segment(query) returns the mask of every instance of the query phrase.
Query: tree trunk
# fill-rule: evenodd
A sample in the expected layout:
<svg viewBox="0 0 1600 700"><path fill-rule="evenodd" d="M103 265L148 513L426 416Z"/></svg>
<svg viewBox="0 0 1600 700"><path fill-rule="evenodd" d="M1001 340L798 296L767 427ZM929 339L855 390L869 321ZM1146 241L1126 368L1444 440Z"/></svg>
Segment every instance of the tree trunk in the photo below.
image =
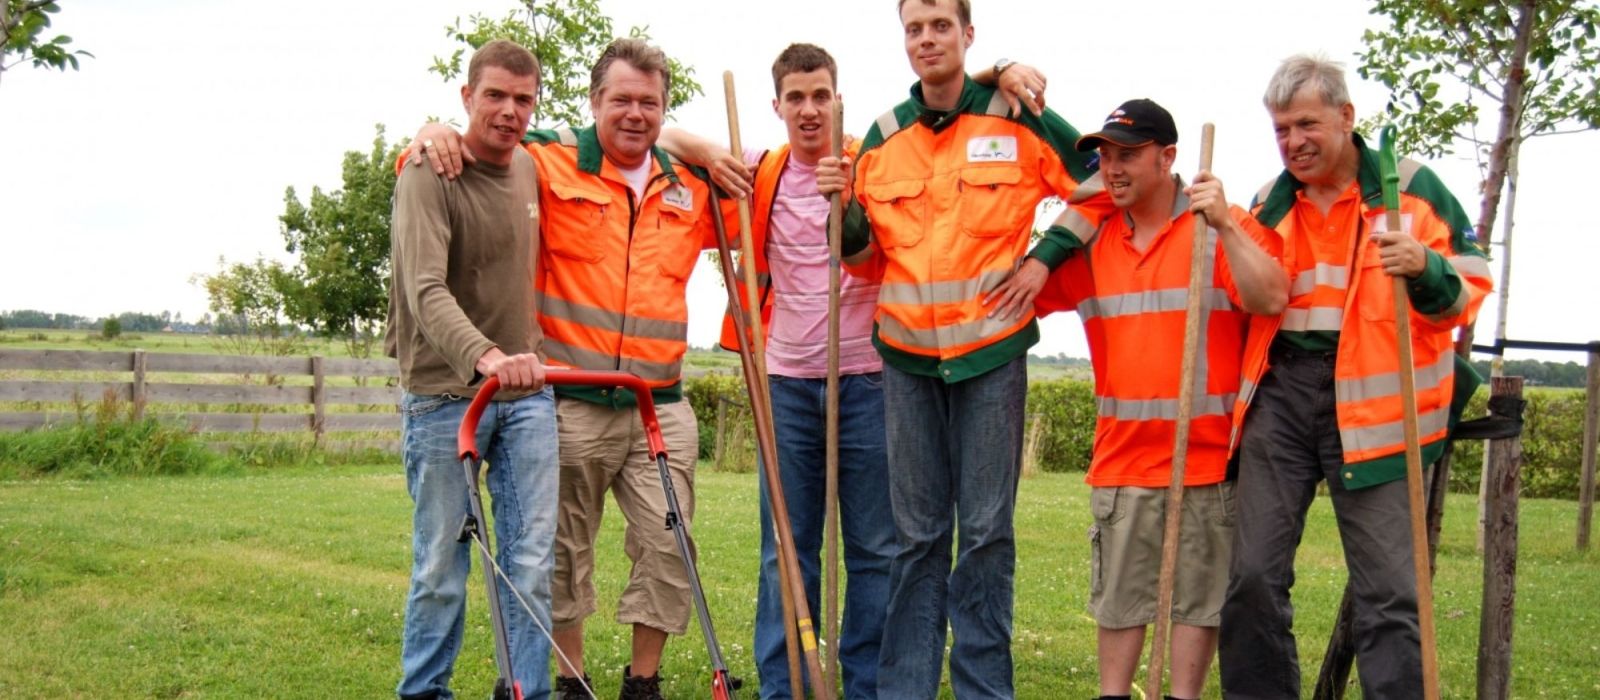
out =
<svg viewBox="0 0 1600 700"><path fill-rule="evenodd" d="M1503 222L1503 237L1501 243L1501 273L1497 283L1497 314L1495 336L1498 346L1502 346L1506 336L1513 252L1513 235L1520 150L1523 139L1519 138L1514 139L1508 154L1506 186L1506 210ZM1488 513L1488 501L1490 486L1490 454L1485 440L1484 457L1480 477L1480 486L1477 528L1477 550L1483 552ZM1491 378L1503 376L1504 355L1496 355L1491 362Z"/></svg>

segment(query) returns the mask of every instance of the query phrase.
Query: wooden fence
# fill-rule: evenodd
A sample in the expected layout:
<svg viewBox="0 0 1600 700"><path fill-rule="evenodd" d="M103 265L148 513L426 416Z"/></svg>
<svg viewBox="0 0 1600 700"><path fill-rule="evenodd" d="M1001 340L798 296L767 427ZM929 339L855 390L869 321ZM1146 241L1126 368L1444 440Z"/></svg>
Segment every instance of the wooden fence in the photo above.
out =
<svg viewBox="0 0 1600 700"><path fill-rule="evenodd" d="M195 432L231 434L254 433L307 434L318 444L343 449L376 448L397 451L400 419L397 409L400 393L393 380L398 372L395 361L313 357L263 357L205 354L0 349L0 407L0 430L25 430L81 420L87 406L109 400L126 403L132 417L155 416L181 422ZM386 435L383 439L373 439L374 432Z"/></svg>

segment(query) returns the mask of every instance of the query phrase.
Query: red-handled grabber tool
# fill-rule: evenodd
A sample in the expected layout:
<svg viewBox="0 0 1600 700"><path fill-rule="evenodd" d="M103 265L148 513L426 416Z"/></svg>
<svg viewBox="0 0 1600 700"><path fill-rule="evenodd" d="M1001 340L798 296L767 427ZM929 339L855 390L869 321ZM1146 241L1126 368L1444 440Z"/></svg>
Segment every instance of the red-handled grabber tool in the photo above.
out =
<svg viewBox="0 0 1600 700"><path fill-rule="evenodd" d="M635 375L618 371L550 370L546 374L546 384L626 388L633 392L650 451L656 462L667 506L667 527L673 531L690 583L692 596L713 671L711 697L715 700L732 700L735 689L715 635L709 610L690 548L688 536L668 467L667 452L649 387ZM499 387L498 379L489 376L470 403L458 432L458 453L467 472L470 489L470 510L462 535L463 541L470 536L479 540L485 571L493 571L494 564L489 552L477 477L480 456L477 450L475 436L480 417ZM495 689L494 699L522 700L520 688L512 677L504 618L493 577L486 576L499 677Z"/></svg>

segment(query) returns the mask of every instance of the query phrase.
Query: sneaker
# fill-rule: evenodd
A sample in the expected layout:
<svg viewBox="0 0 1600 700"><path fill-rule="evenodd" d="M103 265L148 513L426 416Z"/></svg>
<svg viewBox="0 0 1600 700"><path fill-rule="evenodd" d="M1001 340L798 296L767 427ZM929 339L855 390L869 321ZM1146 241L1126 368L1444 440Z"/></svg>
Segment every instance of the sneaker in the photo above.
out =
<svg viewBox="0 0 1600 700"><path fill-rule="evenodd" d="M649 677L631 676L631 666L624 668L624 680L618 700L664 700L660 690L660 678L659 673Z"/></svg>
<svg viewBox="0 0 1600 700"><path fill-rule="evenodd" d="M582 679L557 675L551 696L551 700L589 700L592 696L584 686L593 687L590 678L585 674Z"/></svg>

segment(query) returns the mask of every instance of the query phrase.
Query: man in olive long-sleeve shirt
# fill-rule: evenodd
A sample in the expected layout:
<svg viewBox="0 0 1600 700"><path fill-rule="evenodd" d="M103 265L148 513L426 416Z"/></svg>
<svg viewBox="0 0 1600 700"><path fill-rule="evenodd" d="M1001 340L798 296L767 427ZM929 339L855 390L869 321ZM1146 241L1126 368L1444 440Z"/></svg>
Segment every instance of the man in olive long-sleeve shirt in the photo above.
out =
<svg viewBox="0 0 1600 700"><path fill-rule="evenodd" d="M493 503L498 562L518 592L501 582L514 675L529 699L548 696L550 641L538 628L549 629L558 469L553 393L545 386L540 350L542 339L533 301L532 275L537 243L536 167L519 143L538 95L538 62L528 51L507 41L495 41L475 52L461 97L471 119L465 142L477 160L453 181L415 164L402 170L396 186L392 232L393 274L385 351L399 360L403 398L403 452L408 490L414 501L413 566L405 615L401 681L396 693L402 698L451 698L449 682L463 632L471 545L457 540L468 506L469 483L457 457L455 436L475 385L491 374L504 386L481 417L477 434L478 447L489 463L487 480ZM526 599L539 620L531 620L517 599Z"/></svg>

